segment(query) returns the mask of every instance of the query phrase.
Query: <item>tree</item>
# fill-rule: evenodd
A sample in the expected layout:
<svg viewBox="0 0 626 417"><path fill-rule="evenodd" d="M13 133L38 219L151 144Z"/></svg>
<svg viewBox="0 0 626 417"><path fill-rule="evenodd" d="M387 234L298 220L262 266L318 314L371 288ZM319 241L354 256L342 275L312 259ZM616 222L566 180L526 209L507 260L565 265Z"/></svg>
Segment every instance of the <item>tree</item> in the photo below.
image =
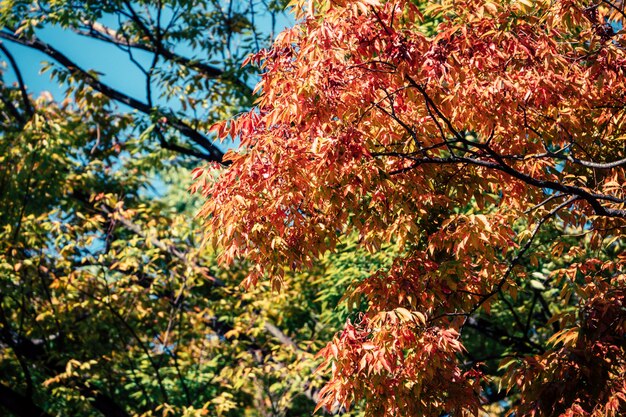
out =
<svg viewBox="0 0 626 417"><path fill-rule="evenodd" d="M336 277L348 263L344 254L317 266L317 270L290 277L290 288L279 295L262 286L244 294L236 287L243 278L240 267L217 268L214 253L201 247L201 228L193 218L199 201L188 194L190 169L201 160L221 161L221 152L205 129L216 119L234 115L253 101L247 81L254 78L254 69L239 67L244 55L266 44L271 34L255 26L255 17L269 19L279 13L279 4L270 2L159 2L37 2L7 1L0 10L0 56L3 60L0 80L0 414L21 417L46 416L277 416L310 414L321 379L311 375L316 365L312 357L335 332L339 317L347 312L322 311L322 304L334 305L347 285ZM58 42L60 33L68 39L90 38L92 48L121 48L131 62L143 68L144 96L130 96L131 85L120 87ZM52 61L46 68L65 94L60 97L29 91L18 44L43 52ZM347 249L353 275L385 263L379 257Z"/></svg>
<svg viewBox="0 0 626 417"><path fill-rule="evenodd" d="M261 95L252 111L213 126L219 137L240 139L240 150L227 153L228 167L209 166L194 171L195 187L206 199L200 215L205 218L206 235L220 250L220 264L229 265L242 258L248 260L247 284L270 281L278 288L291 271L305 270L350 236L358 235L358 245L375 253L386 243L397 246L391 265L355 282L345 297L356 310L341 332L320 352L329 377L318 406L361 404L370 416L478 415L481 408L496 413L536 416L616 416L626 412L625 293L626 139L624 5L623 1L537 1L497 2L470 0L435 2L361 0L293 2L301 23L281 33L272 47L250 59L265 71L257 88Z"/></svg>

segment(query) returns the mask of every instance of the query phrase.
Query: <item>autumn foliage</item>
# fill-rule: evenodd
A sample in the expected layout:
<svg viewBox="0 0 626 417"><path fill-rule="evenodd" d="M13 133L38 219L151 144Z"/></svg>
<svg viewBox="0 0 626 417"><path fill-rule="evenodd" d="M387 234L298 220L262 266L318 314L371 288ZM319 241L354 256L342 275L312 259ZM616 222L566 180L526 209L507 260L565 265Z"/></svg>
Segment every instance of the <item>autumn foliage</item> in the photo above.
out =
<svg viewBox="0 0 626 417"><path fill-rule="evenodd" d="M279 287L285 272L308 268L350 234L358 235L360 245L376 252L387 241L400 247L392 266L356 283L346 296L359 312L320 354L329 379L318 404L331 409L364 401L368 416L400 416L477 415L500 383L504 397L519 416L614 416L626 413L625 269L624 234L626 223L626 48L623 1L532 0L507 1L461 0L426 3L403 0L324 1L294 5L301 22L280 35L272 47L250 59L264 70L255 109L214 127L219 137L239 137L241 148L226 155L229 167L197 169L195 188L207 198L200 215L206 219L207 235L220 249L224 265L243 258L249 262L248 285L268 278ZM472 326L485 333L499 312L507 310L516 335L500 356L502 370L483 371L478 360L469 360L462 338Z"/></svg>

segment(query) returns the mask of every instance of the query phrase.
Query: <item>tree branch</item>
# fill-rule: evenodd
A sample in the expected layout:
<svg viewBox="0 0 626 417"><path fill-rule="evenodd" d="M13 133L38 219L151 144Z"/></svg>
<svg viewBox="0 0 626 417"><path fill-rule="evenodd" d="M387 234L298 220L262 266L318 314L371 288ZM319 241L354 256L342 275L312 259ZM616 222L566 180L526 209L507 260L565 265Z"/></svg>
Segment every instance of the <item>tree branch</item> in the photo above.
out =
<svg viewBox="0 0 626 417"><path fill-rule="evenodd" d="M74 32L78 34L112 44L124 46L158 54L166 59L194 70L204 75L209 78L229 81L236 85L243 94L251 98L253 94L253 89L240 79L233 77L228 77L223 70L195 59L192 59L178 54L162 45L162 43L157 44L151 33L137 17L131 18L153 43L151 44L137 42L133 42L119 35L116 31L98 22L83 21L86 30L74 29Z"/></svg>
<svg viewBox="0 0 626 417"><path fill-rule="evenodd" d="M207 151L204 159L211 161L222 162L223 152L213 145L212 141L171 113L162 111L125 94L103 83L76 64L65 55L51 46L34 36L28 39L23 38L8 32L0 31L0 38L2 38L42 52L55 60L67 69L73 75L78 77L95 90L114 100L127 105L147 115L159 114L165 117L165 122L171 127L177 130L183 135Z"/></svg>
<svg viewBox="0 0 626 417"><path fill-rule="evenodd" d="M2 42L0 42L0 49L5 55L9 61L12 67L17 79L17 81L25 108L26 113L31 117L34 113L34 109L30 101L22 75L16 61L10 51L6 48Z"/></svg>
<svg viewBox="0 0 626 417"><path fill-rule="evenodd" d="M417 158L407 154L397 153L387 153L388 156L394 156L411 160L415 163L410 166L397 171L390 172L391 176L411 170L422 164L437 164L441 165L452 164L468 164L492 169L503 172L529 185L539 188L549 189L554 191L558 191L566 195L575 196L588 202L593 209L596 215L607 217L626 218L626 210L609 208L602 205L598 200L603 200L621 204L625 203L626 201L614 196L594 193L587 191L582 188L547 180L541 180L519 171L508 165L501 159L499 155L492 153L491 156L495 159L500 159L497 162L474 158L459 156L454 156L447 158L431 157Z"/></svg>
<svg viewBox="0 0 626 417"><path fill-rule="evenodd" d="M479 144L467 141L455 128L452 123L442 112L427 93L424 86L419 84L411 76L406 76L407 81L422 94L428 107L432 108L437 116L442 120L448 129L458 141L474 146L486 152L494 161L490 161L453 155L448 158L425 158L419 159L400 154L396 156L411 158L416 162L415 166L424 163L455 163L464 162L501 171L530 185L540 188L545 188L561 192L568 195L576 196L588 202L594 210L595 214L600 216L626 218L626 210L609 208L602 205L598 200L604 200L616 203L625 203L625 201L614 196L592 193L582 188L547 180L540 180L515 169L505 163L503 156L497 153L487 144ZM572 161L580 164L598 168L609 168L621 166L626 164L626 159L606 164L577 160L572 158ZM408 168L404 168L398 172L405 172ZM431 117L435 120L432 113Z"/></svg>

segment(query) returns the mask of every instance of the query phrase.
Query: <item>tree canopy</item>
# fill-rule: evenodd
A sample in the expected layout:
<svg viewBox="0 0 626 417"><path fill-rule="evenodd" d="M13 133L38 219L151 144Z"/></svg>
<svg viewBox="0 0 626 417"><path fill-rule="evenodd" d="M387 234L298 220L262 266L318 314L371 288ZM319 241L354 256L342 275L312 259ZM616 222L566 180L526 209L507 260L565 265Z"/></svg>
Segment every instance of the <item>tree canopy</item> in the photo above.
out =
<svg viewBox="0 0 626 417"><path fill-rule="evenodd" d="M330 415L355 416L619 416L626 413L626 124L625 2L618 0L453 0L292 0L290 6L295 25L278 33L287 2L263 0L7 1L0 4L0 339L0 413L17 416L277 416ZM124 85L68 46L79 39L104 55L124 57L118 71L135 68ZM33 92L24 77L25 47L50 61L41 68L62 93Z"/></svg>
<svg viewBox="0 0 626 417"><path fill-rule="evenodd" d="M270 282L277 288L295 271L307 270L353 235L359 246L376 254L383 245L394 245L389 265L362 279L355 276L345 298L354 312L322 352L322 371L330 375L317 405L328 410L361 405L370 416L480 415L480 409L503 415L530 416L618 416L626 411L625 293L626 144L626 48L623 1L532 0L508 1L463 0L430 2L362 0L293 2L300 23L281 33L271 47L248 60L263 70L257 103L251 111L213 126L218 137L240 139L241 147L226 154L227 168L212 165L194 170L195 189L204 196L205 235L218 249L222 266L247 260L247 284Z"/></svg>

